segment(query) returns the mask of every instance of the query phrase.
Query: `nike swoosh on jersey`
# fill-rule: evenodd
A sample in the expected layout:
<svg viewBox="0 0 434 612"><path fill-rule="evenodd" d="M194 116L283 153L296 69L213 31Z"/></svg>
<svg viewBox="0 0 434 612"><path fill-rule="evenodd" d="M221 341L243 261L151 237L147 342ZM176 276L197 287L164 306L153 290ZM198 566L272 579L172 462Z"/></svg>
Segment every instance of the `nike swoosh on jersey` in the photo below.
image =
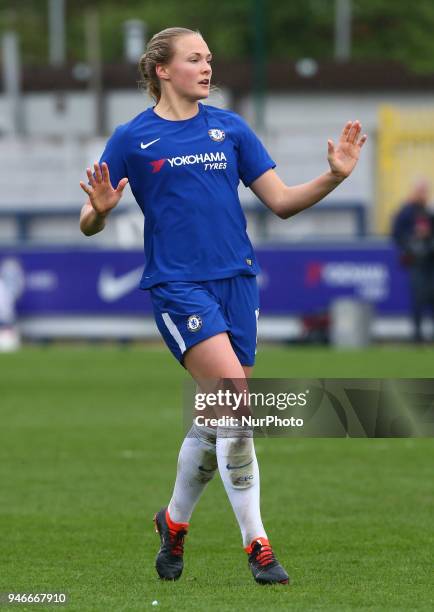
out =
<svg viewBox="0 0 434 612"><path fill-rule="evenodd" d="M235 469L239 469L245 467L249 465L253 462L253 458L252 460L245 464L238 466L230 466L230 464L227 464L226 467L228 470Z"/></svg>
<svg viewBox="0 0 434 612"><path fill-rule="evenodd" d="M141 144L141 149L145 149L149 147L151 145L160 140L160 138L158 138L150 142L145 144L142 141Z"/></svg>
<svg viewBox="0 0 434 612"><path fill-rule="evenodd" d="M102 269L99 276L97 290L99 297L106 302L113 302L121 298L133 290L138 288L139 283L143 270L142 266L124 274L116 277L112 269L107 267Z"/></svg>

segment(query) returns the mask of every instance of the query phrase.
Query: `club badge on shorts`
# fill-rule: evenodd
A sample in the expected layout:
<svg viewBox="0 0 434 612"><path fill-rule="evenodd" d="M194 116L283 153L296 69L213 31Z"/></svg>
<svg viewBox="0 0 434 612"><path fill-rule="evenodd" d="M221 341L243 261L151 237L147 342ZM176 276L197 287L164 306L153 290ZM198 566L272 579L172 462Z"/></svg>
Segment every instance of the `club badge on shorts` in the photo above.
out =
<svg viewBox="0 0 434 612"><path fill-rule="evenodd" d="M225 138L225 133L223 130L219 129L209 129L208 133L211 139L216 142L222 142Z"/></svg>
<svg viewBox="0 0 434 612"><path fill-rule="evenodd" d="M187 323L187 327L189 331L193 332L197 332L202 326L202 321L199 315L192 315L188 318Z"/></svg>

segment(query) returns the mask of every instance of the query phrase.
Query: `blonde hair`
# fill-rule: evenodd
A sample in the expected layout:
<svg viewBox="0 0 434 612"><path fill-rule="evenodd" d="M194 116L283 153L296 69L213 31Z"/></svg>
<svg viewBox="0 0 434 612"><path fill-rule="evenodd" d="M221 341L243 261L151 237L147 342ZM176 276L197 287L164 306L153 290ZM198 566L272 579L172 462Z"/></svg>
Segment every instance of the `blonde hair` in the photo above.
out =
<svg viewBox="0 0 434 612"><path fill-rule="evenodd" d="M140 86L147 91L154 100L158 103L161 97L161 87L160 80L156 73L156 68L157 64L168 64L173 57L175 52L173 42L176 38L187 35L194 34L203 36L198 30L194 31L186 28L178 27L174 27L165 29L154 35L148 43L146 50L140 59L139 64L139 69L141 76Z"/></svg>

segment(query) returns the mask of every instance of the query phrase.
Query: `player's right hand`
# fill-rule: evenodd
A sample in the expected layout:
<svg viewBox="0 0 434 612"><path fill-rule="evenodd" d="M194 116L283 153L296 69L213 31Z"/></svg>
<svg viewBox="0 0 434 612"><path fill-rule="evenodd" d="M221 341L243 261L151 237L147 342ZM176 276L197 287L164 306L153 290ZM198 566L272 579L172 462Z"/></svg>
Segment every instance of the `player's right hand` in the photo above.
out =
<svg viewBox="0 0 434 612"><path fill-rule="evenodd" d="M111 184L108 166L104 161L100 166L96 161L94 164L94 173L92 173L91 168L87 168L86 172L89 180L90 185L80 181L80 185L83 190L89 197L90 202L94 210L100 215L105 215L117 205L122 196L124 188L128 182L128 178L122 178L119 182L115 190Z"/></svg>

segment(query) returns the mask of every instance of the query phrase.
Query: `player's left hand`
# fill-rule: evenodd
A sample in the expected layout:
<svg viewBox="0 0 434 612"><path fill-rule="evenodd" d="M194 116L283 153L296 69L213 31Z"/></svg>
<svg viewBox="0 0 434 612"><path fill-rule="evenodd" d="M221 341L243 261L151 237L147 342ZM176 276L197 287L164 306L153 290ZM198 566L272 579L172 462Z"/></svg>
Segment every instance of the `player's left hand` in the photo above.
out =
<svg viewBox="0 0 434 612"><path fill-rule="evenodd" d="M367 135L360 136L362 126L359 121L348 121L345 125L338 143L336 147L332 140L328 140L328 160L332 174L341 180L347 178L351 173L357 163L362 148L367 139Z"/></svg>

